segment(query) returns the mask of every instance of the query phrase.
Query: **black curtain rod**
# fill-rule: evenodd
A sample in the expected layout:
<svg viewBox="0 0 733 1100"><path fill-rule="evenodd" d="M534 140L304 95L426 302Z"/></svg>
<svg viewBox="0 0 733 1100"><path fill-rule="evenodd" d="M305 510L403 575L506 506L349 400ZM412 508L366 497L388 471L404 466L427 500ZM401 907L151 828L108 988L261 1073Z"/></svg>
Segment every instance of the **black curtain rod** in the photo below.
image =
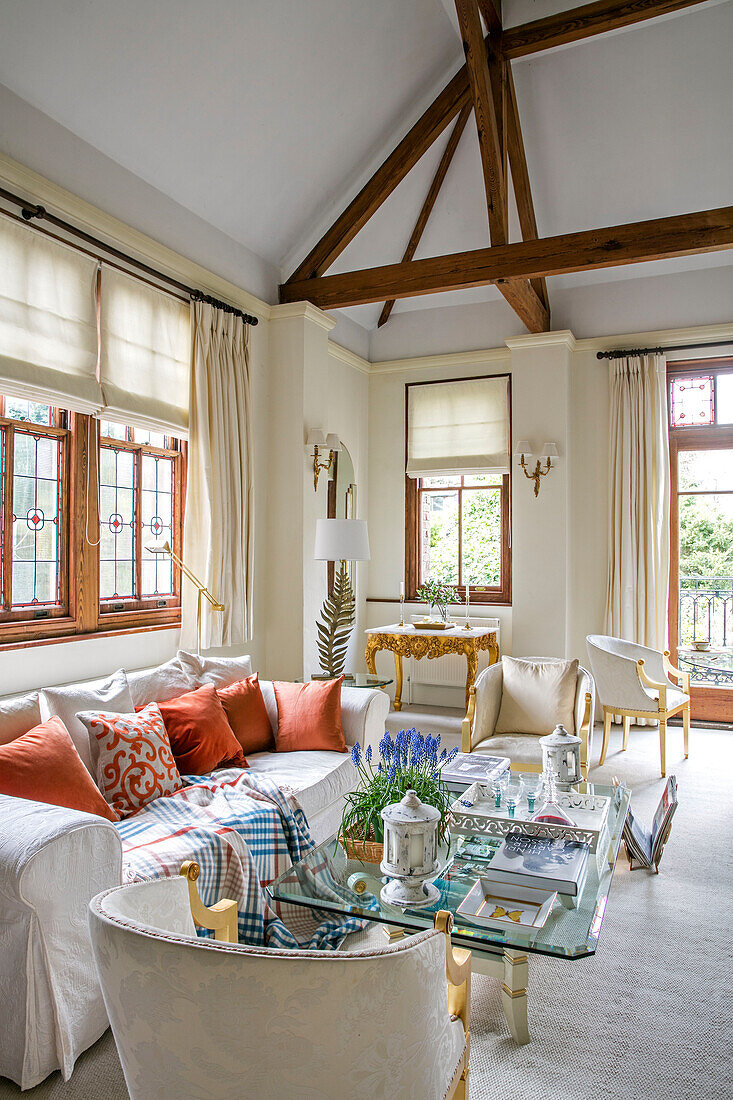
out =
<svg viewBox="0 0 733 1100"><path fill-rule="evenodd" d="M259 323L257 317L246 313L238 308L191 287L152 267L47 211L42 205L30 203L0 186L0 197L20 207L22 218L32 226L34 220L45 221L61 229L100 250L177 289L193 301L202 301L226 312L241 317L245 324L255 326Z"/></svg>
<svg viewBox="0 0 733 1100"><path fill-rule="evenodd" d="M733 343L733 336L730 340L715 341L693 344L678 345L663 347L631 348L597 352L597 359L601 360L606 359L613 360L631 356L637 356L654 353L659 354L674 351L690 350L713 347L730 347Z"/></svg>

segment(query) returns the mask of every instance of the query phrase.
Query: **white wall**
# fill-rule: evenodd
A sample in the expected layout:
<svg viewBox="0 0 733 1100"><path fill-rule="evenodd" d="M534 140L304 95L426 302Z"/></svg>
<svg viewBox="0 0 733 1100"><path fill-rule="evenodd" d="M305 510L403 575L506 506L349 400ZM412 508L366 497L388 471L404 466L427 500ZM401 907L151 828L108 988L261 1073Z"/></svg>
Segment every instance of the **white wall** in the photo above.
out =
<svg viewBox="0 0 733 1100"><path fill-rule="evenodd" d="M315 626L326 594L327 565L313 559L316 519L327 515L327 476L322 474L314 492L312 458L304 446L310 428L337 434L351 454L357 487L357 517L366 518L368 501L367 438L368 410L368 364L328 342L335 321L310 305L274 307L271 317L271 383L268 426L269 476L264 516L267 530L266 603L266 654L264 666L270 678L293 678L319 671ZM367 563L356 566L357 621L348 656L349 668L359 659L363 626Z"/></svg>

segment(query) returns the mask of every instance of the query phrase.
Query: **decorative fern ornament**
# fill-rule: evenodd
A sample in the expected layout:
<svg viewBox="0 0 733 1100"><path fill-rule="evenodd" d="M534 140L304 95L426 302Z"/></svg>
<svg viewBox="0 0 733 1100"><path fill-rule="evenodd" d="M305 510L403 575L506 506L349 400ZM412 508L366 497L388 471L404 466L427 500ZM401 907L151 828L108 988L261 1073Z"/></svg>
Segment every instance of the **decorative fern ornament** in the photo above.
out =
<svg viewBox="0 0 733 1100"><path fill-rule="evenodd" d="M355 620L355 597L349 581L347 562L342 561L334 579L333 594L324 601L321 612L321 620L317 622L319 656L321 668L324 674L330 677L339 677L344 670L349 639Z"/></svg>

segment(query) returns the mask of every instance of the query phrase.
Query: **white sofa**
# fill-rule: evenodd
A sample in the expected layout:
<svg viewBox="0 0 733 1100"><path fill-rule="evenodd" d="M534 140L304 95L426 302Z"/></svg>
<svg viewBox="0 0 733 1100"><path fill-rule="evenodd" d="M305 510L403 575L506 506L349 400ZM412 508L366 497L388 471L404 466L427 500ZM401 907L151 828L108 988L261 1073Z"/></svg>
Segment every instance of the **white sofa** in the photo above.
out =
<svg viewBox="0 0 733 1100"><path fill-rule="evenodd" d="M78 1055L101 1036L109 1024L91 954L87 921L87 904L97 893L121 883L122 845L115 825L97 816L0 794L0 999L4 1024L0 1029L0 1075L12 1079L24 1089L34 1086L58 1068L68 1080ZM307 816L313 838L320 843L338 827L346 793L354 787L356 775L348 754L328 752L257 753L247 757L251 768L294 790ZM390 701L384 692L342 687L342 722L347 746L357 741L376 747L383 734ZM158 699L196 688L202 680L195 668L180 657L157 669L127 673L134 705L150 702L150 691L162 682L170 687ZM7 743L44 720L38 691L0 701L0 744ZM248 658L220 662L232 681L249 674ZM260 681L273 728L277 728L277 708L271 683Z"/></svg>

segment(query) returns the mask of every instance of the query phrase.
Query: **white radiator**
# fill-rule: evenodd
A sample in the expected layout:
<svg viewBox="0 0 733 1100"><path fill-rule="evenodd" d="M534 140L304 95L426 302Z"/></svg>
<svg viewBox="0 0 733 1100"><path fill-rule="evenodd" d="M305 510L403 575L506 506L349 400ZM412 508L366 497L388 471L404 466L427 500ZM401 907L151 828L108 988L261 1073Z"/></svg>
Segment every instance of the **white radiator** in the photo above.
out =
<svg viewBox="0 0 733 1100"><path fill-rule="evenodd" d="M437 658L416 660L411 658L406 662L405 673L413 686L423 685L454 687L465 687L467 670L466 657L461 654L448 654ZM481 618L470 616L470 625L495 630L497 634L497 641L500 645L500 633L499 620L495 618ZM480 651L478 658L478 671L483 670L489 663L489 651ZM464 624L465 620L454 617L454 621ZM421 616L412 616L413 621Z"/></svg>

